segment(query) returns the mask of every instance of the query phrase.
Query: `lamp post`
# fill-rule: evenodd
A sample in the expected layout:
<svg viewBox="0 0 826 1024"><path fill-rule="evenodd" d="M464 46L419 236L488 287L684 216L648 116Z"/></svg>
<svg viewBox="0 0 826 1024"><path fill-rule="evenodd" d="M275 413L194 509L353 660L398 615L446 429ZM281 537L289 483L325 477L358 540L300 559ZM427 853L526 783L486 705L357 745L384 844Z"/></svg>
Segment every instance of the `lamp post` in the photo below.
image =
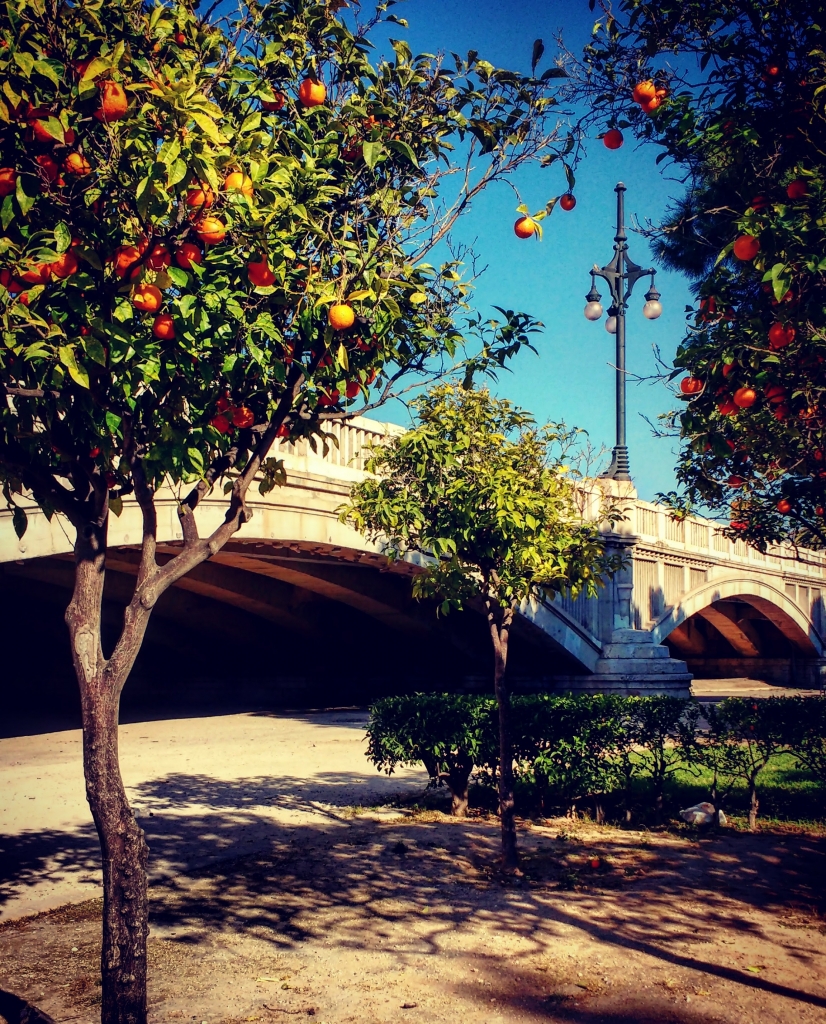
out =
<svg viewBox="0 0 826 1024"><path fill-rule="evenodd" d="M596 275L602 278L608 283L611 301L605 326L607 331L616 335L616 439L611 465L602 476L625 481L631 480L626 435L626 396L625 325L627 305L635 284L640 277L650 276L650 287L645 296L643 315L648 319L656 319L661 313L660 295L654 284L655 269L643 269L632 261L627 253L627 238L624 220L624 193L627 187L621 182L614 188L617 195L617 230L614 241L614 256L610 263L600 269L596 264L591 272L592 286L586 297L585 317L593 322L601 318L603 310L595 282Z"/></svg>

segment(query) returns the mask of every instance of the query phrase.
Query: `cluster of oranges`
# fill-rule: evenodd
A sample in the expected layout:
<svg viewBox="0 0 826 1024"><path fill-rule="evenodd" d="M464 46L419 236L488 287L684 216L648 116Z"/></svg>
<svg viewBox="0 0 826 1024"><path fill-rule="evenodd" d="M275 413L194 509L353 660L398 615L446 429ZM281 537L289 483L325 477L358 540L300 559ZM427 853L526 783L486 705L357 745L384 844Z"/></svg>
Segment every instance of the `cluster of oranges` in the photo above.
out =
<svg viewBox="0 0 826 1024"><path fill-rule="evenodd" d="M652 114L660 107L668 95L668 90L663 87L658 87L653 79L649 79L636 84L632 91L632 98L646 114Z"/></svg>
<svg viewBox="0 0 826 1024"><path fill-rule="evenodd" d="M252 410L245 405L233 406L228 395L226 394L219 398L216 404L217 413L210 421L210 425L220 433L229 434L234 428L245 429L252 427L255 422L255 416Z"/></svg>

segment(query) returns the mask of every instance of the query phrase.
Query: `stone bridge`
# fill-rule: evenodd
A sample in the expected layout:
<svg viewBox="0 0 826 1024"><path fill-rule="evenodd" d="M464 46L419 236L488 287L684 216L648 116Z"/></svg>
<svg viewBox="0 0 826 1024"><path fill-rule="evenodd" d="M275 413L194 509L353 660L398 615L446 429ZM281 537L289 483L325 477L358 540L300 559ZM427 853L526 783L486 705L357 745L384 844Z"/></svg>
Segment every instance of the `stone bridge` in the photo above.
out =
<svg viewBox="0 0 826 1024"><path fill-rule="evenodd" d="M277 692L280 703L348 703L390 690L443 687L489 688L489 642L482 617L473 609L444 617L410 597L410 578L419 568L415 558L389 567L379 548L337 520L337 510L362 474L367 444L400 429L361 418L332 428L338 442L325 454L313 452L305 442L281 447L289 484L264 496L252 494L253 518L223 550L184 579L160 600L130 687L145 698L190 701L217 699L229 689ZM621 498L628 517L606 540L627 552L629 568L606 585L597 598L523 603L513 637L512 672L516 687L599 691L687 693L691 676L742 676L819 687L824 664L823 620L824 556L775 548L765 556L725 538L705 519L674 522L659 507L638 500L631 486L602 482L600 486L627 487ZM44 679L75 696L67 676L68 648L62 618L73 576L71 530L62 519L31 510L27 533L18 541L8 513L0 513L0 634L6 654L6 694L33 697ZM127 502L120 517L112 517L104 614L105 644L115 636L136 568L140 521L136 505ZM171 491L159 495L159 555L170 558L182 543L176 511L177 495ZM222 519L226 502L218 492L204 502L197 512L202 536ZM599 492L583 494L587 514L597 515Z"/></svg>

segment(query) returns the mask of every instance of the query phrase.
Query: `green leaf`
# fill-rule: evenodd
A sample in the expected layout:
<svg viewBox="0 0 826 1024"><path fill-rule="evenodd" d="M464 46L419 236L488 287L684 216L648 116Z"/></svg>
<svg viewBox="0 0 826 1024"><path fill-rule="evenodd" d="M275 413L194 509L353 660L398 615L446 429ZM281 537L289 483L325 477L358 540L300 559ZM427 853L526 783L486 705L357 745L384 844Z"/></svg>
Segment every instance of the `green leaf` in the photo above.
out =
<svg viewBox="0 0 826 1024"><path fill-rule="evenodd" d="M35 62L33 56L25 51L15 50L13 57L14 61L22 71L26 78L30 78L33 70Z"/></svg>
<svg viewBox="0 0 826 1024"><path fill-rule="evenodd" d="M123 511L123 499L120 497L111 497L108 504L110 510L116 517L120 517Z"/></svg>
<svg viewBox="0 0 826 1024"><path fill-rule="evenodd" d="M365 141L362 146L362 152L365 163L370 169L374 169L383 151L382 143Z"/></svg>
<svg viewBox="0 0 826 1024"><path fill-rule="evenodd" d="M390 139L385 143L388 147L404 156L415 167L419 166L416 156L410 145L402 140L394 139Z"/></svg>
<svg viewBox="0 0 826 1024"><path fill-rule="evenodd" d="M54 233L56 249L59 254L65 252L71 244L72 238L71 232L65 222L60 221L55 228Z"/></svg>
<svg viewBox="0 0 826 1024"><path fill-rule="evenodd" d="M90 385L88 373L78 364L73 346L64 346L59 348L58 353L61 364L65 366L73 380L82 387L88 389Z"/></svg>
<svg viewBox="0 0 826 1024"><path fill-rule="evenodd" d="M191 110L188 114L192 119L212 141L220 145L225 145L228 141L226 137L222 135L218 127L212 119L199 111Z"/></svg>
<svg viewBox="0 0 826 1024"><path fill-rule="evenodd" d="M184 288L188 285L190 278L188 273L181 268L171 266L167 268L165 273L174 285L180 288Z"/></svg>
<svg viewBox="0 0 826 1024"><path fill-rule="evenodd" d="M61 80L59 75L51 63L45 60L39 59L34 61L34 70L51 81L55 86L59 86Z"/></svg>
<svg viewBox="0 0 826 1024"><path fill-rule="evenodd" d="M16 183L15 196L19 206L24 216L27 216L29 212L36 202L36 197L30 197L24 192L23 185L23 181L24 175L19 175Z"/></svg>

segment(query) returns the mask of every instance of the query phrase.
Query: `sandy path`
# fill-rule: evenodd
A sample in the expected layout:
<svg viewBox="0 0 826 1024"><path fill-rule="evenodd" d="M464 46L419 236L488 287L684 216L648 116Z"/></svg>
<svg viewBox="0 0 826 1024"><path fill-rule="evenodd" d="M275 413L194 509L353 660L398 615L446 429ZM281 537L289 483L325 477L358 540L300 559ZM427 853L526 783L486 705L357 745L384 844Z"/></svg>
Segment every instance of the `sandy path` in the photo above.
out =
<svg viewBox="0 0 826 1024"><path fill-rule="evenodd" d="M262 849L286 827L327 825L341 828L343 808L389 801L397 794L421 791L427 780L423 771L404 770L389 778L376 772L365 758L364 713L344 711L294 715L244 714L138 723L120 727L121 765L127 790L149 840L152 878L168 877L202 865ZM79 730L0 740L0 919L7 919L98 896L100 889L99 850L84 791Z"/></svg>

